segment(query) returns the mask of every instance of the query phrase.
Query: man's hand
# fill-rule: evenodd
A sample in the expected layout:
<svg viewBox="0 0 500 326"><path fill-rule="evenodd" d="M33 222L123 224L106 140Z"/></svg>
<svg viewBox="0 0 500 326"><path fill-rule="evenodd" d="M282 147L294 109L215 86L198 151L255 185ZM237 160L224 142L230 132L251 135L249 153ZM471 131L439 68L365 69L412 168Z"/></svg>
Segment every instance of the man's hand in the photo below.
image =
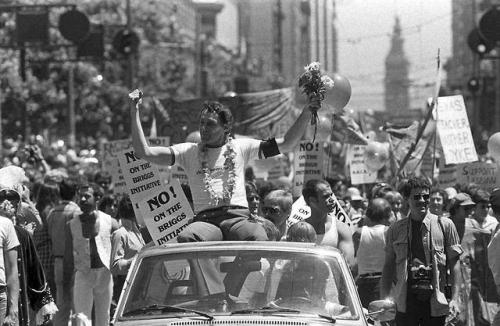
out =
<svg viewBox="0 0 500 326"><path fill-rule="evenodd" d="M457 318L460 313L460 310L458 302L454 299L452 299L449 303L449 314L450 318Z"/></svg>
<svg viewBox="0 0 500 326"><path fill-rule="evenodd" d="M10 309L9 314L5 317L4 321L3 326L14 326L18 325L18 310L16 309ZM10 308L12 308L11 306Z"/></svg>
<svg viewBox="0 0 500 326"><path fill-rule="evenodd" d="M319 96L320 95L311 95L310 97L309 95L307 106L311 111L316 111L320 109L321 107L321 100Z"/></svg>
<svg viewBox="0 0 500 326"><path fill-rule="evenodd" d="M143 93L141 90L137 89L128 94L129 98L133 101L136 106L139 104L142 104Z"/></svg>

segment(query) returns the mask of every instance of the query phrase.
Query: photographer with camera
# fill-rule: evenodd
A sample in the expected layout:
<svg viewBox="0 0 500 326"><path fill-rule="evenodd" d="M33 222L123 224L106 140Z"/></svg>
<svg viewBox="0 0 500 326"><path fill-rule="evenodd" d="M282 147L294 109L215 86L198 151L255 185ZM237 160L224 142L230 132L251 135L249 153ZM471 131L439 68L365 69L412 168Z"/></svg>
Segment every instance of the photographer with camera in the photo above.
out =
<svg viewBox="0 0 500 326"><path fill-rule="evenodd" d="M428 211L430 195L430 184L423 178L411 177L402 189L401 193L409 205L409 212L408 217L394 223L387 231L385 259L381 282L381 297L395 302L397 310L396 319L396 325L444 325L447 317L454 318L458 316L459 312L457 301L460 270L457 262L462 250L457 230L450 219L436 216ZM392 287L394 280L396 284L393 290Z"/></svg>

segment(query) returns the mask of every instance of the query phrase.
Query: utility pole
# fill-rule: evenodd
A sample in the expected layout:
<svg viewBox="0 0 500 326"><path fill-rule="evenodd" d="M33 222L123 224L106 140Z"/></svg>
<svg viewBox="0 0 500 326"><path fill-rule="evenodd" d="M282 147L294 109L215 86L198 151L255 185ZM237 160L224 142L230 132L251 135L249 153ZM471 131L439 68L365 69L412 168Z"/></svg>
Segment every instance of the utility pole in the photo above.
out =
<svg viewBox="0 0 500 326"><path fill-rule="evenodd" d="M130 91L133 88L134 84L134 54L135 53L131 52L128 54L127 81L127 86ZM127 29L130 34L132 31L132 22L131 7L130 0L127 0L126 5L126 19Z"/></svg>
<svg viewBox="0 0 500 326"><path fill-rule="evenodd" d="M4 158L3 157L3 132L2 115L2 104L3 100L2 85L2 81L0 78L0 157Z"/></svg>
<svg viewBox="0 0 500 326"><path fill-rule="evenodd" d="M20 48L19 56L19 72L22 82L26 82L26 49L23 42ZM24 129L24 140L27 141L31 133L31 130L28 110L25 102L22 111L22 122Z"/></svg>
<svg viewBox="0 0 500 326"><path fill-rule="evenodd" d="M70 146L74 149L76 138L76 130L75 107L75 101L74 78L74 64L70 63L68 74L68 101L69 133L69 137L68 141Z"/></svg>

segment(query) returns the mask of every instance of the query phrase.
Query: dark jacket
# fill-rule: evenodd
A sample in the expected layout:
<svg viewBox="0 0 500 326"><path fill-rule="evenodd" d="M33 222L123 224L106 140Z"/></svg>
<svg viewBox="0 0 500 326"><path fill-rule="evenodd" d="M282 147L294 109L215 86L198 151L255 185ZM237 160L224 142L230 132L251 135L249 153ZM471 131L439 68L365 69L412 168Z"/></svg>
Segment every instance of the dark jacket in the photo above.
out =
<svg viewBox="0 0 500 326"><path fill-rule="evenodd" d="M16 225L15 228L20 244L17 248L18 252L18 266L20 291L19 300L19 326L29 326L29 306L36 312L46 304L54 301L50 292L50 289L46 281L45 274L37 254L34 243L28 231Z"/></svg>

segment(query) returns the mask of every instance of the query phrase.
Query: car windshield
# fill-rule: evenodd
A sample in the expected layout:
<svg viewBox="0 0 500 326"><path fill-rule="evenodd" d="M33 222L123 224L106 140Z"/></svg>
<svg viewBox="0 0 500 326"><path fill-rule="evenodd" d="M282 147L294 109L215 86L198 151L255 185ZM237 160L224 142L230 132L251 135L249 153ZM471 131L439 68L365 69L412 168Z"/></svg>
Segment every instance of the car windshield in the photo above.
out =
<svg viewBox="0 0 500 326"><path fill-rule="evenodd" d="M277 250L214 250L177 254L164 254L146 257L141 260L129 292L124 298L124 307L121 314L122 318L150 318L154 315L160 318L170 315L206 313L210 316L248 314L312 314L333 317L337 319L359 319L358 313L353 304L352 287L348 287L346 278L347 268L343 268L335 256Z"/></svg>

